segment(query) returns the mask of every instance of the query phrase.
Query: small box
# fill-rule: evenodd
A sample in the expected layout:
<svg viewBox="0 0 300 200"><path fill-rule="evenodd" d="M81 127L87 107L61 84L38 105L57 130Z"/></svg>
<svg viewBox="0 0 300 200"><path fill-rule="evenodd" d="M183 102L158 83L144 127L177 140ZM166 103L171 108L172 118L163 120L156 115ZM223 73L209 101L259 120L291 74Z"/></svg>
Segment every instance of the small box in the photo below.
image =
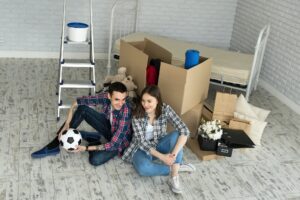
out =
<svg viewBox="0 0 300 200"><path fill-rule="evenodd" d="M232 150L232 148L228 146L224 143L221 141L219 141L217 145L217 149L216 154L219 155L229 157L231 157L232 153L233 148Z"/></svg>
<svg viewBox="0 0 300 200"><path fill-rule="evenodd" d="M222 158L222 156L217 155L215 151L204 151L200 149L199 144L196 138L189 138L186 144L186 145L199 159L204 160L211 160L215 159Z"/></svg>

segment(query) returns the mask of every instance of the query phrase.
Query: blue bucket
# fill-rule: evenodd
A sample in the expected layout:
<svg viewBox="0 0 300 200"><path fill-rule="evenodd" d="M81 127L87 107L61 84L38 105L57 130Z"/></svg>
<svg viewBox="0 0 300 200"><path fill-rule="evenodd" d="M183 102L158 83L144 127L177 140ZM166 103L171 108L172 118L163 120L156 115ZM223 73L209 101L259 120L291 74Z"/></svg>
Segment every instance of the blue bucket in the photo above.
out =
<svg viewBox="0 0 300 200"><path fill-rule="evenodd" d="M185 66L184 64L185 69L189 69L198 64L199 64L200 54L200 52L196 50L192 49L190 49L186 51L185 56Z"/></svg>

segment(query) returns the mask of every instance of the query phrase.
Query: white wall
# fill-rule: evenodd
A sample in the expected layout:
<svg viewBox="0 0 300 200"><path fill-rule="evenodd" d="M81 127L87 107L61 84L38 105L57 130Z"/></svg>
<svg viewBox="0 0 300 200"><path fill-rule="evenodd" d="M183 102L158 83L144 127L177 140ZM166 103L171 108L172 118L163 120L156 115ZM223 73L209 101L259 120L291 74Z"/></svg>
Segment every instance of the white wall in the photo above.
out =
<svg viewBox="0 0 300 200"><path fill-rule="evenodd" d="M239 0L237 5L236 16L234 23L231 41L231 48L240 50L243 52L249 52L253 53L259 31L264 25L270 23L271 25L271 31L267 45L260 78L260 83L288 105L296 110L300 113L300 30L300 1L296 0L288 0L284 1L276 0L269 1L259 0Z"/></svg>
<svg viewBox="0 0 300 200"><path fill-rule="evenodd" d="M193 41L202 42L209 45L225 48L229 47L236 5L237 0L213 0L209 1L199 0L140 0L139 24L138 26L139 30L173 37ZM49 52L54 52L56 56L58 55L60 40L62 17L63 0L41 0L37 1L29 0L0 0L0 54L8 56L17 52L26 56L30 56L25 52L37 52L36 57L45 55ZM94 25L95 49L96 53L106 53L108 45L108 38L110 10L114 2L111 0L94 1ZM88 16L88 0L69 0L67 15L70 21L78 20L87 22ZM76 51L87 51L81 48Z"/></svg>

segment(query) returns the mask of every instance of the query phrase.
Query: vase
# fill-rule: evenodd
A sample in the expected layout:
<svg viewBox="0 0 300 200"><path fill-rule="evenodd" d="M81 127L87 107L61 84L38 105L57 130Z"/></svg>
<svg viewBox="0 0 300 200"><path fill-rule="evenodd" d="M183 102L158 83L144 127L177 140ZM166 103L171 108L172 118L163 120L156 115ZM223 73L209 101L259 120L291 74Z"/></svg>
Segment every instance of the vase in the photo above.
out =
<svg viewBox="0 0 300 200"><path fill-rule="evenodd" d="M217 147L218 140L214 140L206 138L204 138L200 135L198 135L198 142L201 150L208 151L216 151Z"/></svg>

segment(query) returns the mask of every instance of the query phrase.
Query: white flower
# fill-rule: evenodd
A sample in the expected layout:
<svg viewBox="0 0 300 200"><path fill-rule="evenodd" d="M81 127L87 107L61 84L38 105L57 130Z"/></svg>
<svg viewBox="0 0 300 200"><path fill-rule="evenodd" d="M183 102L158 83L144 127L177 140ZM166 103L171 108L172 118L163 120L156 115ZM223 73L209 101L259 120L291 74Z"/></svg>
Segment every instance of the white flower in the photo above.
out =
<svg viewBox="0 0 300 200"><path fill-rule="evenodd" d="M202 134L200 135L204 138L213 139L211 140L216 140L220 139L223 133L223 130L221 129L221 125L219 120L214 120L212 121L206 121L208 122L202 121L202 123L198 129L198 134Z"/></svg>

